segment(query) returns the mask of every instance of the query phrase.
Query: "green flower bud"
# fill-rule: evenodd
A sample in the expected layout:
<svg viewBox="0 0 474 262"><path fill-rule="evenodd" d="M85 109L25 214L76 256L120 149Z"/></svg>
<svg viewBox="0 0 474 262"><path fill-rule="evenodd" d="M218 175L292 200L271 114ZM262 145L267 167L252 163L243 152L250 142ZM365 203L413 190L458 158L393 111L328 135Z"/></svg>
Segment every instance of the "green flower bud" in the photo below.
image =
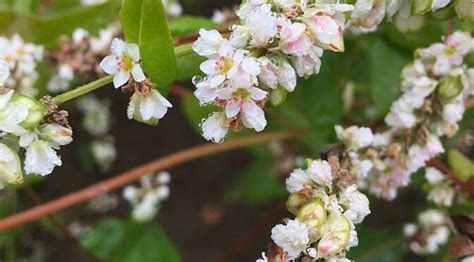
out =
<svg viewBox="0 0 474 262"><path fill-rule="evenodd" d="M288 92L287 90L280 86L277 87L277 88L271 91L270 96L270 100L273 106L277 106L283 103L286 99Z"/></svg>
<svg viewBox="0 0 474 262"><path fill-rule="evenodd" d="M448 6L444 8L431 13L430 12L430 16L432 19L446 21L444 20L448 20L452 18L456 15L456 13L452 5L448 5Z"/></svg>
<svg viewBox="0 0 474 262"><path fill-rule="evenodd" d="M351 230L351 226L349 220L343 215L331 214L328 219L326 225L325 223L325 228L326 232L337 231L349 231Z"/></svg>
<svg viewBox="0 0 474 262"><path fill-rule="evenodd" d="M28 116L21 124L22 127L29 129L33 128L39 125L40 123L47 114L48 110L45 105L34 99L23 95L15 94L12 98L12 102L20 104L28 108Z"/></svg>
<svg viewBox="0 0 474 262"><path fill-rule="evenodd" d="M411 33L415 32L419 30L424 26L425 20L424 16L411 16L407 18L403 18L399 16L401 15L396 15L394 20L394 24L399 31L403 33Z"/></svg>
<svg viewBox="0 0 474 262"><path fill-rule="evenodd" d="M319 242L317 248L318 252L318 256L325 258L333 256L344 250L349 242L350 238L350 231L346 230L344 231L334 231L324 235Z"/></svg>
<svg viewBox="0 0 474 262"><path fill-rule="evenodd" d="M474 2L471 0L455 0L454 3L454 7L455 11L460 19L465 22L474 22Z"/></svg>
<svg viewBox="0 0 474 262"><path fill-rule="evenodd" d="M447 76L440 80L440 81L437 92L439 97L440 98L444 100L449 100L454 98L462 92L463 88L463 86L461 76Z"/></svg>
<svg viewBox="0 0 474 262"><path fill-rule="evenodd" d="M320 238L321 236L320 230L322 225L326 222L327 214L323 203L321 199L316 199L304 205L299 211L297 217L300 222L304 224L308 227L309 231L310 242L314 242Z"/></svg>
<svg viewBox="0 0 474 262"><path fill-rule="evenodd" d="M414 15L420 15L425 13L431 9L432 1L433 0L412 0L411 10L411 14Z"/></svg>
<svg viewBox="0 0 474 262"><path fill-rule="evenodd" d="M286 202L286 207L288 211L295 215L297 215L300 208L304 206L306 204L311 201L312 197L313 196L311 196L305 192L296 192L291 194L290 195Z"/></svg>

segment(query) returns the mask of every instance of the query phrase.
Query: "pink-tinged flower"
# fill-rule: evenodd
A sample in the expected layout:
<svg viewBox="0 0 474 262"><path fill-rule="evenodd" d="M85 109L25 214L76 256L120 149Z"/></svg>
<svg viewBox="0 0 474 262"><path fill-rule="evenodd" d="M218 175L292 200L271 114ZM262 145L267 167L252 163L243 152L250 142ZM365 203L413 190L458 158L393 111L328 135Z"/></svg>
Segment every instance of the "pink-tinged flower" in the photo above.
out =
<svg viewBox="0 0 474 262"><path fill-rule="evenodd" d="M271 89L275 89L279 86L281 86L290 92L294 91L297 82L297 78L296 73L294 69L290 64L286 58L276 58L260 57L259 60L261 67L261 71L258 77L262 84Z"/></svg>
<svg viewBox="0 0 474 262"><path fill-rule="evenodd" d="M351 25L358 26L366 29L370 29L375 27L380 24L385 16L386 8L386 0L360 0L355 3L353 11L350 18L351 20Z"/></svg>
<svg viewBox="0 0 474 262"><path fill-rule="evenodd" d="M193 45L193 50L198 54L202 56L211 57L215 57L217 54L221 43L224 39L220 33L216 30L210 30L208 31L204 29L200 29L199 33L200 37L197 39Z"/></svg>
<svg viewBox="0 0 474 262"><path fill-rule="evenodd" d="M344 16L341 14L324 10L313 9L306 13L304 21L307 26L311 36L315 40L316 45L324 49L328 49L337 52L343 52L344 50L343 30L344 22Z"/></svg>
<svg viewBox="0 0 474 262"><path fill-rule="evenodd" d="M291 57L291 63L294 67L298 76L301 77L308 77L314 74L318 74L320 69L321 63L320 57L323 55L323 51L320 47L312 46L308 51L308 53L302 56Z"/></svg>
<svg viewBox="0 0 474 262"><path fill-rule="evenodd" d="M225 39L221 44L219 50L219 56L215 59L210 59L206 61L201 64L200 68L203 72L209 76L209 83L211 87L216 87L223 83L227 78L231 78L235 76L238 70L238 68L244 57L244 50L234 50L231 43Z"/></svg>
<svg viewBox="0 0 474 262"><path fill-rule="evenodd" d="M205 105L215 101L217 97L219 89L215 87L211 87L211 85L209 81L204 81L196 83L195 82L196 88L194 92L195 97L198 99L201 105Z"/></svg>
<svg viewBox="0 0 474 262"><path fill-rule="evenodd" d="M235 117L240 113L241 120L246 127L254 129L259 132L263 130L267 124L263 110L256 103L256 101L260 101L266 98L267 94L268 93L254 86L251 76L239 71L239 77L232 79L230 86L219 91L218 98L226 101L225 109L226 117L231 118Z"/></svg>
<svg viewBox="0 0 474 262"><path fill-rule="evenodd" d="M145 80L145 76L139 63L140 57L139 47L135 44L129 44L119 39L115 38L112 42L112 48L111 46L112 55L107 56L101 61L100 65L104 71L108 74L115 75L113 81L115 89L125 84L129 80L131 75L136 82L141 82Z"/></svg>
<svg viewBox="0 0 474 262"><path fill-rule="evenodd" d="M281 28L280 35L280 46L282 51L286 54L294 55L299 56L305 55L308 51L308 49L312 46L312 42L310 38L306 33L307 29L306 25L301 23L292 23L286 19Z"/></svg>

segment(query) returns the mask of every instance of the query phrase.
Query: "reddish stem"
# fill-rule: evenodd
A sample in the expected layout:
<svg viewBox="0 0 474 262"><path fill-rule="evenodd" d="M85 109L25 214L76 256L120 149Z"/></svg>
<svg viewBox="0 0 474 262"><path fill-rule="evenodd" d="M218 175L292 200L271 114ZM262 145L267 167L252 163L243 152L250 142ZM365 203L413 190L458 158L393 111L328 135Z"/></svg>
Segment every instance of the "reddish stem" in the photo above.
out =
<svg viewBox="0 0 474 262"><path fill-rule="evenodd" d="M211 144L211 143L200 145L183 150L134 168L117 176L64 196L33 208L8 217L0 221L0 231L1 231L24 224L28 222L34 221L44 216L75 205L106 192L123 186L133 182L143 176L150 173L166 169L176 165L202 157L251 145L270 141L290 138L299 136L305 130L288 130L286 131L265 133L247 137L237 138L221 144Z"/></svg>

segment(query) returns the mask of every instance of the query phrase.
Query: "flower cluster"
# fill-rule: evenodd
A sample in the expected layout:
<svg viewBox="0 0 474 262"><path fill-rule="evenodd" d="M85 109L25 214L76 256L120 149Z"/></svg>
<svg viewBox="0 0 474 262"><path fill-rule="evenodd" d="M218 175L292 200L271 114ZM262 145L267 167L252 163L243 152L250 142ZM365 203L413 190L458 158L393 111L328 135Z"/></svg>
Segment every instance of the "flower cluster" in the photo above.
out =
<svg viewBox="0 0 474 262"><path fill-rule="evenodd" d="M451 181L446 178L446 176L436 169L431 167L425 169L425 177L428 183L429 192L427 198L431 201L440 206L450 207L453 203L456 192L455 188Z"/></svg>
<svg viewBox="0 0 474 262"><path fill-rule="evenodd" d="M111 128L112 115L110 111L110 101L106 99L100 99L92 95L88 95L78 99L77 104L79 110L83 113L84 117L82 121L82 126L94 139L91 144L90 149L101 171L105 172L109 170L116 157L117 153L115 146L114 138L108 134Z"/></svg>
<svg viewBox="0 0 474 262"><path fill-rule="evenodd" d="M33 87L35 82L38 80L39 76L36 69L38 63L43 60L43 47L41 46L30 43L25 43L19 35L15 34L10 38L0 37L0 60L4 60L0 64L0 85L14 90L28 96L33 97L38 94L38 90ZM5 76L8 69L10 77Z"/></svg>
<svg viewBox="0 0 474 262"><path fill-rule="evenodd" d="M456 14L461 18L468 20L473 20L472 8L474 7L472 1L468 0L453 1L449 0L422 0L418 1L414 0L357 0L354 4L354 9L350 17L350 22L351 26L366 31L371 31L376 29L378 25L382 23L383 19L386 17L393 22L397 29L403 32L413 32L419 30L424 24L426 17L431 17L437 19L448 19Z"/></svg>
<svg viewBox="0 0 474 262"><path fill-rule="evenodd" d="M132 217L138 221L150 221L157 214L161 202L169 197L169 189L168 185L170 181L170 174L166 172L161 172L155 176L151 175L145 176L140 179L141 187L129 186L126 187L123 192L123 197L133 206Z"/></svg>
<svg viewBox="0 0 474 262"><path fill-rule="evenodd" d="M474 41L468 33L455 32L446 39L446 43L438 43L424 49L417 50L414 63L405 67L402 73L403 80L401 86L403 94L398 100L394 102L389 113L384 119L389 129L381 133L372 134L370 130L353 127L344 130L340 127L336 128L340 139L345 142L352 165L351 173L357 175L361 186L369 189L372 193L389 200L396 197L397 189L408 184L412 173L425 166L428 161L440 153L444 152L444 148L440 140L443 136L452 137L458 129L458 123L463 116L465 99L473 94L474 86L473 77L474 69L468 69L463 63L464 56L473 50ZM360 150L361 144L368 148ZM450 199L444 199L448 205Z"/></svg>
<svg viewBox="0 0 474 262"><path fill-rule="evenodd" d="M195 77L193 81L197 88L194 93L202 105L212 104L217 106L219 110L202 122L203 136L208 140L221 143L230 128L236 132L244 127L253 129L258 132L263 130L267 123L263 109L268 99L276 106L283 102L288 92L294 91L297 83L297 77L308 77L319 72L323 50L339 52L344 51L343 32L345 21L344 12L352 10L352 6L345 4L327 4L311 1L278 1L253 0L243 3L237 13L243 24L232 26L230 38L226 39L216 30L201 30L199 39L194 43L193 50L200 55L208 58L199 68L207 75L203 78Z"/></svg>
<svg viewBox="0 0 474 262"><path fill-rule="evenodd" d="M60 158L56 152L61 146L68 144L72 141L72 131L70 127L61 125L53 122L45 122L44 119L48 114L48 108L39 102L29 97L19 94L15 94L13 90L4 88L0 90L0 185L2 188L5 183L18 184L23 181L23 173L30 174L47 175L51 173L56 166L60 166L62 163ZM24 159L23 163L20 162Z"/></svg>
<svg viewBox="0 0 474 262"><path fill-rule="evenodd" d="M129 44L115 37L112 42L111 48L112 54L104 58L100 65L107 74L114 75L113 83L116 89L123 86L128 82L127 86L122 88L123 91L133 91L134 93L131 99L127 112L128 118L152 125L156 125L161 118L167 113L168 108L172 107L171 103L164 97L159 92L151 81L147 79L140 64L140 53L138 45L134 44Z"/></svg>
<svg viewBox="0 0 474 262"><path fill-rule="evenodd" d="M291 193L286 204L288 210L297 217L293 220L288 220L285 225L277 225L272 230L272 239L281 251L279 261L287 261L305 257L312 260L324 259L326 261L347 261L345 254L350 248L358 245L358 240L354 225L361 223L370 212L368 199L364 194L357 190L357 186L351 181L351 177L347 169L341 167L338 156L329 156L329 161L321 160L308 160L308 166L307 170L299 169L294 170L286 181L287 189ZM263 262L267 259L264 253Z"/></svg>
<svg viewBox="0 0 474 262"><path fill-rule="evenodd" d="M415 224L407 224L404 228L404 234L407 239L409 249L416 254L425 255L438 253L439 247L448 242L450 231L447 225L449 221L445 214L435 209L430 209L419 214L418 219L419 225Z"/></svg>

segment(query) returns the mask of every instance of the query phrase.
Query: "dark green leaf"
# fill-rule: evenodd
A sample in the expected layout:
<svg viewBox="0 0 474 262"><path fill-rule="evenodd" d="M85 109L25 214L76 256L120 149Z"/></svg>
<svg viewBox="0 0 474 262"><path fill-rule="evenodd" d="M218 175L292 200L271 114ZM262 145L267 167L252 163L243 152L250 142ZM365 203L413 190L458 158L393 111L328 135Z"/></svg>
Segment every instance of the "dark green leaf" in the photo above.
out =
<svg viewBox="0 0 474 262"><path fill-rule="evenodd" d="M400 76L402 68L408 63L409 58L402 53L390 46L385 42L379 39L374 39L369 56L369 61L368 61L370 69L369 88L372 98L377 110L378 116L383 116L388 112L393 101L397 99L400 93Z"/></svg>
<svg viewBox="0 0 474 262"><path fill-rule="evenodd" d="M192 54L180 57L177 60L177 68L176 77L175 77L177 81L184 81L191 80L194 76L204 74L200 71L199 67L202 62L205 61L205 57L200 56L194 53L192 53Z"/></svg>
<svg viewBox="0 0 474 262"><path fill-rule="evenodd" d="M10 10L0 10L0 34L11 35L17 33L21 35L26 41L44 45L48 48L56 47L58 43L58 37L61 35L71 35L74 30L80 27L90 31L91 33L95 33L100 29L105 27L112 21L119 6L116 1L110 1L103 4L76 8L63 13L41 17L36 15L21 13Z"/></svg>
<svg viewBox="0 0 474 262"><path fill-rule="evenodd" d="M170 30L173 36L177 37L189 35L196 33L202 28L208 29L216 26L216 24L212 21L207 18L203 17L195 16L180 16L170 21Z"/></svg>
<svg viewBox="0 0 474 262"><path fill-rule="evenodd" d="M240 199L253 204L261 204L281 197L285 195L286 191L282 183L275 177L271 175L272 163L273 161L267 156L259 156L244 172L239 179L234 189L230 193L230 197L234 199Z"/></svg>
<svg viewBox="0 0 474 262"><path fill-rule="evenodd" d="M126 221L121 220L117 219L104 219L99 222L93 229L91 232L81 239L81 243L87 248L95 255L100 258L104 259L108 259L112 257L118 246L123 240L125 232L127 225Z"/></svg>
<svg viewBox="0 0 474 262"><path fill-rule="evenodd" d="M397 228L377 230L357 226L357 230L359 241L359 245L351 249L348 256L349 258L359 262L393 262L402 261L403 242L401 229Z"/></svg>
<svg viewBox="0 0 474 262"><path fill-rule="evenodd" d="M393 24L387 22L383 24L382 31L384 35L390 42L403 49L409 51L413 51L417 48L426 47L435 42L439 42L446 31L446 23L442 21L438 21L428 20L424 27L420 30L415 33L411 34L404 34L398 31Z"/></svg>
<svg viewBox="0 0 474 262"><path fill-rule="evenodd" d="M140 49L142 63L145 72L157 86L159 90L163 95L167 95L170 85L175 81L176 67L176 58L174 54L174 42L169 30L165 11L161 0L125 0L122 8L120 12L120 19L127 41L138 45Z"/></svg>

